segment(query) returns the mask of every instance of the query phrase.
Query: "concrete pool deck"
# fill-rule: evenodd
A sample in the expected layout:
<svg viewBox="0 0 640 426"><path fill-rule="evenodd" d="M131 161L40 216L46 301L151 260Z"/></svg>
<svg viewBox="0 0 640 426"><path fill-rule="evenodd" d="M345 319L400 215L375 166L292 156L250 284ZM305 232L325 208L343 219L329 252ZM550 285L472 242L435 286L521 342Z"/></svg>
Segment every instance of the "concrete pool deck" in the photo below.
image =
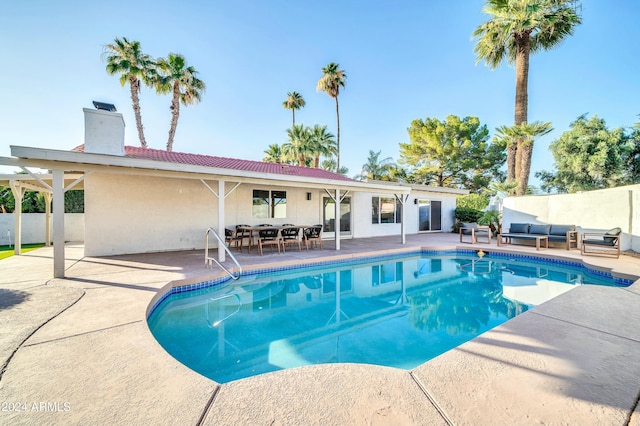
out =
<svg viewBox="0 0 640 426"><path fill-rule="evenodd" d="M82 244L66 247L66 279L52 279L52 248L44 248L0 261L0 424L163 424L270 425L529 424L640 424L640 361L640 282L624 289L582 285L410 371L368 365L334 364L289 369L220 385L186 368L165 352L149 332L145 316L148 305L158 291L170 281L195 282L219 273L203 268L203 251L159 253L99 258L84 257ZM535 248L517 245L499 249L495 244L459 244L456 234L423 234L407 236L407 245L399 245L399 236L342 241L342 251L335 252L331 241L325 242L324 250L236 256L246 269L267 263L295 263L321 257L350 256L373 251L393 251L419 247L505 250L536 255L583 259L577 250L551 249L537 252ZM618 259L591 256L583 258L592 268L609 270L624 277L640 276L640 259L625 255Z"/></svg>

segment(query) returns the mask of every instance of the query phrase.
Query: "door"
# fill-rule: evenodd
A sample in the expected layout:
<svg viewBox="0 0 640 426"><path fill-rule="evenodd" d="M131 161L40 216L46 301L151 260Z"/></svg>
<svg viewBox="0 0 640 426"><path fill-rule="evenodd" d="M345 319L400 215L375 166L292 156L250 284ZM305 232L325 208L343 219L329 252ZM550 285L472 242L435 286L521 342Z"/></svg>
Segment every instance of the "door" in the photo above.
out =
<svg viewBox="0 0 640 426"><path fill-rule="evenodd" d="M323 232L328 233L335 233L335 203L332 198L325 196L323 199ZM351 197L345 197L340 204L340 235L351 235Z"/></svg>
<svg viewBox="0 0 640 426"><path fill-rule="evenodd" d="M420 199L418 201L419 231L441 231L442 224L441 217L441 201L435 201Z"/></svg>

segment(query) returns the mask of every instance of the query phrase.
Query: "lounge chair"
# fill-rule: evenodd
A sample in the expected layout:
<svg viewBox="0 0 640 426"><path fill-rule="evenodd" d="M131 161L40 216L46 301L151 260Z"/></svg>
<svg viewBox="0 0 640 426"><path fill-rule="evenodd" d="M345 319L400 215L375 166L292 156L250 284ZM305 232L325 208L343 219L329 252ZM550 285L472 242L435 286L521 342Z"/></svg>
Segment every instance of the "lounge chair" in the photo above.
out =
<svg viewBox="0 0 640 426"><path fill-rule="evenodd" d="M280 232L281 233L283 249L286 251L286 245L289 244L294 245L292 244L297 244L300 252L301 250L301 240L299 234L300 228L293 225L282 225L285 226L292 226L290 227L282 228Z"/></svg>
<svg viewBox="0 0 640 426"><path fill-rule="evenodd" d="M462 223L459 231L460 241L462 243L467 243L474 244L478 242L478 238L487 238L487 243L490 244L491 242L491 229L487 226L482 226L475 223ZM463 236L469 236L471 241L463 241Z"/></svg>
<svg viewBox="0 0 640 426"><path fill-rule="evenodd" d="M581 255L615 255L618 259L620 255L620 240L621 228L617 227L603 233L586 233L582 234L581 245Z"/></svg>
<svg viewBox="0 0 640 426"><path fill-rule="evenodd" d="M259 252L261 256L263 253L263 246L270 245L273 253L273 246L276 245L278 249L278 253L282 252L281 251L281 238L279 234L279 230L276 228L269 228L265 229L258 230L258 242Z"/></svg>
<svg viewBox="0 0 640 426"><path fill-rule="evenodd" d="M318 225L311 227L304 229L304 236L305 244L308 251L310 243L311 244L317 247L318 243L322 250L322 240L321 238L322 226Z"/></svg>

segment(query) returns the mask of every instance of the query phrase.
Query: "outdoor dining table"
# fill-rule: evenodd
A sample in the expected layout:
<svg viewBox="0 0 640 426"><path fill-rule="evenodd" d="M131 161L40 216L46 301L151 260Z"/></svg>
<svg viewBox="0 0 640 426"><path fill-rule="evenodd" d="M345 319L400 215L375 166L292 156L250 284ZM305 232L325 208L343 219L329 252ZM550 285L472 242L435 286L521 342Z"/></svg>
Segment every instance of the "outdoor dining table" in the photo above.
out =
<svg viewBox="0 0 640 426"><path fill-rule="evenodd" d="M249 254L253 245L254 236L256 236L259 231L269 229L277 229L280 236L282 230L285 229L295 228L304 230L304 229L314 227L310 225L274 225L272 226L246 226L238 227L237 231L249 231L248 252ZM254 230L257 233L254 235Z"/></svg>

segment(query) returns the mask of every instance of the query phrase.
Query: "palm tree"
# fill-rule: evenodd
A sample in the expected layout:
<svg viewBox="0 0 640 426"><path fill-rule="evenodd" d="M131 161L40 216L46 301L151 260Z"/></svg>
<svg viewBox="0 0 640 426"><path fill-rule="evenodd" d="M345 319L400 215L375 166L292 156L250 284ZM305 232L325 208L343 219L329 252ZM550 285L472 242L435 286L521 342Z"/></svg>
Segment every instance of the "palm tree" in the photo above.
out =
<svg viewBox="0 0 640 426"><path fill-rule="evenodd" d="M336 106L337 128L337 155L336 170L339 174L340 168L340 131L339 110L338 99L340 87L344 88L347 76L344 71L339 69L339 65L332 62L322 69L323 75L319 80L316 87L317 91L321 91L327 93L330 97L335 99Z"/></svg>
<svg viewBox="0 0 640 426"><path fill-rule="evenodd" d="M385 176L389 176L390 173L393 166L395 166L391 157L380 160L378 159L382 151L374 152L373 150L369 150L369 156L366 163L362 167L362 172L355 178L361 180L381 180Z"/></svg>
<svg viewBox="0 0 640 426"><path fill-rule="evenodd" d="M515 165L515 181L517 182L516 195L524 195L527 191L534 142L536 138L547 134L553 131L552 122L541 122L537 121L532 123L523 123L508 127L503 125L497 129L497 136L507 140L507 146L514 145L517 143L517 147Z"/></svg>
<svg viewBox="0 0 640 426"><path fill-rule="evenodd" d="M297 91L287 92L287 99L283 103L283 108L292 110L293 121L292 125L295 125L295 111L307 105L304 99Z"/></svg>
<svg viewBox="0 0 640 426"><path fill-rule="evenodd" d="M321 167L324 170L336 173L336 168L337 166L336 161L334 157L329 157L331 158L326 159L322 162ZM338 174L344 176L348 175L349 171L348 167L343 166L339 168Z"/></svg>
<svg viewBox="0 0 640 426"><path fill-rule="evenodd" d="M299 166L306 166L308 161L310 163L311 156L310 155L312 151L310 144L310 129L302 125L295 125L288 129L287 130L288 141L282 145L282 153L288 158L292 160L297 160Z"/></svg>
<svg viewBox="0 0 640 426"><path fill-rule="evenodd" d="M157 61L157 65L159 74L156 80L156 90L160 93L172 93L172 100L170 108L172 117L166 149L168 151L172 151L172 148L180 111L180 103L186 106L194 104L199 101L206 87L204 82L195 77L198 73L193 66L187 66L187 62L183 55L174 53L170 53L166 59L162 58Z"/></svg>
<svg viewBox="0 0 640 426"><path fill-rule="evenodd" d="M310 131L309 138L310 149L311 149L314 160L313 167L319 168L320 156L330 157L337 154L337 152L335 136L331 133L327 131L327 126L321 126L316 124Z"/></svg>
<svg viewBox="0 0 640 426"><path fill-rule="evenodd" d="M551 49L559 44L564 39L573 33L574 27L582 22L576 11L576 0L487 0L484 11L493 18L479 26L473 33L477 41L474 51L477 56L477 62L483 61L493 70L506 59L511 64L515 64L516 74L515 116L514 124L518 125L528 121L528 78L530 53ZM507 165L508 179L515 179L517 163L516 154L519 144L511 144L508 148Z"/></svg>
<svg viewBox="0 0 640 426"><path fill-rule="evenodd" d="M140 104L139 95L141 88L141 80L146 84L150 84L150 76L155 66L153 59L148 55L142 53L139 41L129 41L125 36L121 39L115 37L114 42L105 46L102 58L107 63L106 70L110 75L120 74L120 82L123 87L128 82L130 86L131 96L135 119L141 146L146 149L147 145L144 134L140 110Z"/></svg>
<svg viewBox="0 0 640 426"><path fill-rule="evenodd" d="M265 155L263 159L264 162L279 163L283 163L284 157L282 150L280 145L276 144L272 144L264 151Z"/></svg>

